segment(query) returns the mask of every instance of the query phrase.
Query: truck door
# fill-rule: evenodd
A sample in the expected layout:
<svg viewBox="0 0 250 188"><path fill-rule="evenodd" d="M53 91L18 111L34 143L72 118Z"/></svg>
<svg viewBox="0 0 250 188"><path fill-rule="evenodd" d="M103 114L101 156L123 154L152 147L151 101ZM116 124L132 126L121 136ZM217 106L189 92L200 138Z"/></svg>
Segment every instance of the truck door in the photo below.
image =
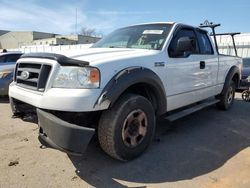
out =
<svg viewBox="0 0 250 188"><path fill-rule="evenodd" d="M194 91L203 87L203 71L200 67L200 60L197 55L199 52L198 42L196 36L194 29L190 27L184 28L179 29L173 37L168 48L168 54L170 58L167 62L166 71L167 71L166 75L167 79L167 92L168 96L183 94ZM177 51L179 41L186 38L192 40L193 49L188 52Z"/></svg>
<svg viewBox="0 0 250 188"><path fill-rule="evenodd" d="M218 66L217 61L217 57L218 56L214 55L212 47L210 45L210 52L207 43L209 39L205 31L205 36L203 36L202 30L199 34L199 39L198 36L198 32L194 28L185 26L177 30L172 39L168 48L168 52L169 58L166 65L166 83L168 102L168 109L171 110L178 108L182 106L188 105L206 98L211 95L210 91L213 91L209 87L216 83ZM205 38L200 37L202 36Z"/></svg>
<svg viewBox="0 0 250 188"><path fill-rule="evenodd" d="M196 31L198 44L199 46L199 52L198 54L194 54L194 58L198 61L200 61L200 68L202 77L201 78L201 84L202 88L209 88L210 91L214 89L211 88L214 86L216 86L217 82L218 66L218 56L214 51L210 40L208 36L206 31L202 30L197 28Z"/></svg>

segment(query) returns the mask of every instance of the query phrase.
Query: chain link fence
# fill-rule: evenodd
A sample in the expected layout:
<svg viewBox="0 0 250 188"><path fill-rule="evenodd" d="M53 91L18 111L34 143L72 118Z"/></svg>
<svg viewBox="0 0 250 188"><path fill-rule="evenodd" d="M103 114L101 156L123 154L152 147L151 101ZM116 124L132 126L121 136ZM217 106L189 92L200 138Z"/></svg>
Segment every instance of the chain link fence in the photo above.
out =
<svg viewBox="0 0 250 188"><path fill-rule="evenodd" d="M236 45L238 56L243 57L243 58L246 57L250 57L250 42L238 42L240 43L236 43ZM219 52L222 54L231 55L235 55L235 53L233 45L226 43L220 43L218 44Z"/></svg>

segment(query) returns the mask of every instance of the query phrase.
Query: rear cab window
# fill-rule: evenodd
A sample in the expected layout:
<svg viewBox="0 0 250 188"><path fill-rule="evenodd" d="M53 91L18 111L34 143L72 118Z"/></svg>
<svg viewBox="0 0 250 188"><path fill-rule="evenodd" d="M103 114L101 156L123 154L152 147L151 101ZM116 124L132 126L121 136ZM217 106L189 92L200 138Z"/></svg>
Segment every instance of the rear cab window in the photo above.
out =
<svg viewBox="0 0 250 188"><path fill-rule="evenodd" d="M210 53L210 55L214 54L213 47L212 49L211 41L210 41L206 31L205 31L198 29L197 30L197 36L200 50L200 54L205 54L209 55Z"/></svg>

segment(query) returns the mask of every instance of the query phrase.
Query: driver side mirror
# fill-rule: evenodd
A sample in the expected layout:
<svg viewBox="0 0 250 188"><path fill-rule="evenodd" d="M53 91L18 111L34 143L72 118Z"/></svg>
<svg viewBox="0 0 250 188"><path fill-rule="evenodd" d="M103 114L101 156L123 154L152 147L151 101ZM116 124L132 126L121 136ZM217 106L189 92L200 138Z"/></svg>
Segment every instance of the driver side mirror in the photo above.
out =
<svg viewBox="0 0 250 188"><path fill-rule="evenodd" d="M191 52L194 52L196 48L196 44L194 40L194 39L187 37L180 37L182 38L178 39L176 49L176 54L182 54L182 56L187 57L193 53Z"/></svg>

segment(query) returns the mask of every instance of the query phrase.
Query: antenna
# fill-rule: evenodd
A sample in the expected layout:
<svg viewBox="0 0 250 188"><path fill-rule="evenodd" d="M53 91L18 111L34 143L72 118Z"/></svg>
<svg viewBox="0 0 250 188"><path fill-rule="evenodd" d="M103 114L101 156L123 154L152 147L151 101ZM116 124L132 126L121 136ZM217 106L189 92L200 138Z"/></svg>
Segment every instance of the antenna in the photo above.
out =
<svg viewBox="0 0 250 188"><path fill-rule="evenodd" d="M78 22L77 17L77 9L76 7L75 16L76 16L75 19L75 35L77 35L77 20Z"/></svg>

